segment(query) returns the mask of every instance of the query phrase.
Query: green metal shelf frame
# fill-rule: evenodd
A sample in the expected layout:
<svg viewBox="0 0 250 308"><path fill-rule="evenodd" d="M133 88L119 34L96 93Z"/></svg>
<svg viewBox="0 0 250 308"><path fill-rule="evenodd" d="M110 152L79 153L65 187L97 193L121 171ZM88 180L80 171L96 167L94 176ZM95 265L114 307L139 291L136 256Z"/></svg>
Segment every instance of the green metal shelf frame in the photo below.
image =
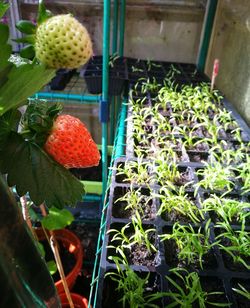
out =
<svg viewBox="0 0 250 308"><path fill-rule="evenodd" d="M99 280L101 268L99 267L101 257L102 249L102 244L103 238L106 232L106 226L107 228L106 219L106 212L109 205L107 192L111 182L112 170L111 168L108 175L107 189L105 194L101 219L97 244L96 255L93 271L92 277L91 286L89 297L88 308L96 308L97 294L99 284ZM126 121L125 121L127 114L127 98L124 98L122 103L120 112L118 118L118 122L115 139L114 141L113 152L111 157L111 161L110 165L113 166L115 160L120 157L124 156L126 130Z"/></svg>

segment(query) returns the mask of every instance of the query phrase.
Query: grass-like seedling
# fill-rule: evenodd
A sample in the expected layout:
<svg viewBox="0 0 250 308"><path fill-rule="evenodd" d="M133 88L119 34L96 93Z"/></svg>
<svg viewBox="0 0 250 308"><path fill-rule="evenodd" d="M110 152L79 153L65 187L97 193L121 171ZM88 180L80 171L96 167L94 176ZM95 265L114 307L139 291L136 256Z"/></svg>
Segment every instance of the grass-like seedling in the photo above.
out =
<svg viewBox="0 0 250 308"><path fill-rule="evenodd" d="M246 257L250 257L250 232L245 230L245 224L243 220L243 222L240 230L233 230L233 229L227 222L223 222L217 223L217 225L215 226L222 228L221 233L216 237L216 241L218 241L219 248L231 256L234 262L235 263L239 263L241 264L249 270L250 270L250 265L245 262L244 258Z"/></svg>
<svg viewBox="0 0 250 308"><path fill-rule="evenodd" d="M151 302L155 300L155 294L149 294L149 282L148 284L150 273L147 274L145 278L140 277L129 265L127 261L125 256L122 258L111 256L110 258L116 265L117 272L111 271L106 273L105 277L110 277L113 281L117 283L116 291L118 291L121 296L119 301L123 307L140 308L148 307L149 308L156 308L159 306Z"/></svg>
<svg viewBox="0 0 250 308"><path fill-rule="evenodd" d="M180 177L180 173L176 164L168 161L163 160L159 160L163 157L158 157L157 162L157 164L155 168L156 173L158 182L161 186L167 186L173 189L175 188L175 184L176 182Z"/></svg>
<svg viewBox="0 0 250 308"><path fill-rule="evenodd" d="M211 164L205 163L205 168L200 169L196 172L197 176L201 178L197 184L195 184L196 186L195 191L197 192L198 188L200 187L206 189L222 191L224 191L225 194L229 192L234 188L235 184L233 180L235 176L233 172L233 168L230 166L225 166L218 162L213 162L213 164Z"/></svg>
<svg viewBox="0 0 250 308"><path fill-rule="evenodd" d="M135 189L134 190L131 186L130 189L121 197L116 200L115 203L120 202L124 202L128 205L125 206L125 210L130 210L131 212L131 216L135 215L136 211L137 212L141 215L142 218L145 214L145 210L148 204L151 204L153 199L152 195L148 196L142 193L141 188Z"/></svg>
<svg viewBox="0 0 250 308"><path fill-rule="evenodd" d="M112 236L111 243L117 241L120 243L115 246L109 246L109 248L115 248L117 252L124 251L125 248L131 250L134 245L146 246L147 250L147 254L151 254L157 251L156 247L152 242L152 235L157 231L153 228L147 228L143 227L141 217L137 211L132 218L132 223L125 224L120 230L114 229L110 229L107 234L115 234Z"/></svg>
<svg viewBox="0 0 250 308"><path fill-rule="evenodd" d="M156 197L159 197L161 203L160 207L158 211L158 215L162 215L163 213L167 212L170 217L171 217L171 213L175 212L189 219L194 223L198 223L205 219L202 212L189 197L187 193L185 191L184 187L182 185L179 190L175 191L170 190L168 187L164 186L160 190L159 194L156 194Z"/></svg>
<svg viewBox="0 0 250 308"><path fill-rule="evenodd" d="M152 181L152 177L149 173L149 167L152 163L146 162L148 161L143 161L143 157L138 157L138 159L136 160L129 160L125 161L124 165L120 164L117 167L116 171L117 171L116 175L124 177L124 182L128 182L134 184L147 184L151 182Z"/></svg>
<svg viewBox="0 0 250 308"><path fill-rule="evenodd" d="M168 240L174 240L177 246L178 251L177 252L179 260L181 260L190 264L194 264L198 261L201 268L203 268L203 259L202 261L203 256L209 252L211 248L216 244L214 243L210 243L209 236L210 238L210 231L209 227L210 221L208 221L205 226L203 231L201 227L196 231L194 229L191 225L180 225L179 223L175 223L171 234L166 234L160 235L161 241Z"/></svg>
<svg viewBox="0 0 250 308"><path fill-rule="evenodd" d="M208 199L204 200L202 204L202 210L206 212L208 212L212 211L217 215L219 219L227 222L230 223L238 222L238 223L247 221L245 220L250 217L250 213L249 211L250 207L249 203L236 200L224 197L225 198L222 198L216 195L211 195Z"/></svg>
<svg viewBox="0 0 250 308"><path fill-rule="evenodd" d="M218 307L228 307L232 304L227 303L211 302L209 299L210 296L219 295L223 294L223 292L210 292L204 291L201 284L200 279L197 272L189 272L184 269L178 268L174 268L169 271L176 277L171 278L170 276L165 276L169 283L169 287L170 291L163 294L168 297L171 302L166 306L169 308L175 307L184 308L198 307L202 308L206 308L208 305Z"/></svg>
<svg viewBox="0 0 250 308"><path fill-rule="evenodd" d="M246 162L243 163L238 166L240 167L236 168L236 169L239 174L238 178L242 180L243 183L242 188L244 194L250 192L250 157L248 154L246 157Z"/></svg>
<svg viewBox="0 0 250 308"><path fill-rule="evenodd" d="M250 302L250 291L249 291L244 287L240 284L238 284L239 288L233 288L233 291L249 300Z"/></svg>

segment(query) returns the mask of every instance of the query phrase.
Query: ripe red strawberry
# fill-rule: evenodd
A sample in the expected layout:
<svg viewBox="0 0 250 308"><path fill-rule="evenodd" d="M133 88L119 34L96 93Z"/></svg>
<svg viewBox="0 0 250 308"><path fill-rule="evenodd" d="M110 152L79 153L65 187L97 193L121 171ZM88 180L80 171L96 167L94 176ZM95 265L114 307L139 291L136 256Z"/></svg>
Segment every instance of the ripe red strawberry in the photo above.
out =
<svg viewBox="0 0 250 308"><path fill-rule="evenodd" d="M46 152L52 156L58 163L62 165L66 168L80 168L96 166L99 164L100 156L98 149L89 132L83 123L79 119L69 115L59 115L56 119L54 123L50 134L45 143L44 147Z"/></svg>

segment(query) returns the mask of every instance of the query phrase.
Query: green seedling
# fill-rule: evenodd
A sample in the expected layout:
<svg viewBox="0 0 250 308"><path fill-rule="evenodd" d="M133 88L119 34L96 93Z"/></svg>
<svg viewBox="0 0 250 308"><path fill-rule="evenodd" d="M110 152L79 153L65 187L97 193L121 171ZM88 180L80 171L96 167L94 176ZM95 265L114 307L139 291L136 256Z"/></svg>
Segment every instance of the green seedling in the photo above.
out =
<svg viewBox="0 0 250 308"><path fill-rule="evenodd" d="M244 257L250 257L250 234L249 232L245 230L245 224L243 220L242 225L240 230L233 230L231 226L226 222L221 222L216 224L218 225L215 226L222 228L223 230L216 238L219 244L219 248L231 256L234 262L235 263L239 263L241 264L249 270L250 270L250 265L245 262ZM227 241L225 242L230 242L230 245L226 245L223 243L223 239Z"/></svg>
<svg viewBox="0 0 250 308"><path fill-rule="evenodd" d="M208 253L215 244L216 243L210 243L209 239L210 235L210 231L209 227L210 221L208 221L205 226L203 231L200 226L196 232L191 225L181 225L178 223L174 223L172 234L166 234L160 235L162 241L167 240L174 240L177 246L178 250L177 252L179 260L181 260L190 264L194 264L198 261L201 269L203 266L202 259L204 255Z"/></svg>
<svg viewBox="0 0 250 308"><path fill-rule="evenodd" d="M211 197L203 201L202 206L202 210L206 212L212 211L217 215L219 219L227 222L228 223L232 223L234 220L238 222L242 222L246 221L246 219L250 217L250 213L249 211L250 207L250 203L248 203L240 201L227 198L222 198L215 195L212 195Z"/></svg>
<svg viewBox="0 0 250 308"><path fill-rule="evenodd" d="M242 189L244 194L249 193L250 191L250 156L248 155L246 155L246 162L240 164L238 168L236 168L236 170L239 174L237 178L239 179L243 182Z"/></svg>
<svg viewBox="0 0 250 308"><path fill-rule="evenodd" d="M135 161L133 160L129 160L125 161L124 166L120 165L118 165L116 175L120 176L124 176L124 181L129 182L133 184L148 184L152 181L152 177L149 173L149 168L152 164L152 162L145 161L144 162L142 157L137 157L139 158Z"/></svg>
<svg viewBox="0 0 250 308"><path fill-rule="evenodd" d="M156 194L156 197L160 198L160 200L161 204L157 214L161 215L166 212L170 215L174 212L178 213L190 219L193 223L198 223L202 221L200 220L204 220L204 216L203 216L202 212L188 196L183 186L177 191L175 192L169 189L169 188L165 186L163 187L162 187L159 194Z"/></svg>
<svg viewBox="0 0 250 308"><path fill-rule="evenodd" d="M132 223L129 223L122 227L121 230L111 229L108 232L108 234L114 234L111 239L111 243L115 241L120 241L116 246L108 246L108 248L115 248L118 253L123 252L125 248L131 250L134 245L146 246L147 250L147 255L151 255L152 253L157 251L153 243L151 243L152 239L152 235L157 231L152 228L145 229L145 227L143 227L140 215L137 211L132 218Z"/></svg>
<svg viewBox="0 0 250 308"><path fill-rule="evenodd" d="M125 210L131 210L132 212L132 217L137 211L141 216L145 215L144 210L145 212L145 207L152 202L152 196L149 196L142 194L141 189L133 189L131 186L130 189L121 197L116 200L115 203L120 202L124 202L127 204L125 208Z"/></svg>
<svg viewBox="0 0 250 308"><path fill-rule="evenodd" d="M239 288L233 288L233 291L249 300L250 302L250 291L249 291L244 287L240 284L238 284Z"/></svg>
<svg viewBox="0 0 250 308"><path fill-rule="evenodd" d="M113 281L117 283L117 287L116 290L122 295L119 301L122 305L122 307L141 308L156 308L159 306L151 302L155 300L155 298L158 293L150 294L146 293L150 292L149 279L150 273L147 274L145 278L140 277L129 265L125 257L121 258L112 256L108 258L114 262L116 266L117 272L114 271L106 273L105 277L110 277Z"/></svg>
<svg viewBox="0 0 250 308"><path fill-rule="evenodd" d="M188 308L195 307L206 308L208 304L209 306L222 307L228 307L232 304L228 303L218 303L209 301L210 296L221 295L224 293L222 292L210 292L204 291L201 284L200 279L197 272L192 272L190 273L184 269L176 268L170 270L170 273L174 274L176 278L172 278L168 276L165 276L169 283L169 287L171 291L164 293L172 302L166 307L170 308L175 307L184 308ZM180 283L177 282L179 279Z"/></svg>
<svg viewBox="0 0 250 308"><path fill-rule="evenodd" d="M195 185L195 195L200 187L206 189L222 191L224 191L224 195L225 194L229 192L234 188L235 184L233 180L235 177L235 175L231 166L225 166L217 162L215 162L211 165L212 164L205 163L205 168L201 169L199 169L196 173L198 177L201 177L200 181L196 184Z"/></svg>

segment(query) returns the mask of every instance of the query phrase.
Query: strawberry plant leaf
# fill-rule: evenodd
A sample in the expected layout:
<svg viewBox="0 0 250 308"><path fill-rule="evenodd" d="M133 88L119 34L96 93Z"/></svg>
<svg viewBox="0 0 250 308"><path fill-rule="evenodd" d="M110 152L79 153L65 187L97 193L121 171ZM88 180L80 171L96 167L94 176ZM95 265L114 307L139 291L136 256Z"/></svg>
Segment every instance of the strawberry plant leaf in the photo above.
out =
<svg viewBox="0 0 250 308"><path fill-rule="evenodd" d="M9 7L9 4L7 3L2 2L4 1L0 1L0 18L2 18L5 14Z"/></svg>
<svg viewBox="0 0 250 308"><path fill-rule="evenodd" d="M47 262L46 262L48 269L50 273L50 275L52 275L56 273L57 271L57 266L55 262L56 261L51 260Z"/></svg>
<svg viewBox="0 0 250 308"><path fill-rule="evenodd" d="M31 64L27 63L19 66L12 66L12 67L8 74L8 79L0 89L0 115L4 114L7 110L23 105L27 98L32 95L39 90L53 78L55 74L55 70L51 69L47 69L44 65L40 64Z"/></svg>
<svg viewBox="0 0 250 308"><path fill-rule="evenodd" d="M12 50L11 45L10 46L7 42L9 37L9 30L8 25L6 25L2 23L0 23L0 47L1 45L0 52L0 83L1 81L1 70L7 66L7 65L11 65L8 62L8 60L11 54Z"/></svg>
<svg viewBox="0 0 250 308"><path fill-rule="evenodd" d="M21 20L16 23L16 28L21 32L25 34L35 34L36 28L36 27L31 21L25 20Z"/></svg>
<svg viewBox="0 0 250 308"><path fill-rule="evenodd" d="M58 209L54 207L52 207L51 209L50 207L49 213L47 216L43 217L41 222L43 227L48 230L57 230L62 229L69 225L73 222L74 218L70 211L69 211L65 209Z"/></svg>
<svg viewBox="0 0 250 308"><path fill-rule="evenodd" d="M49 156L36 144L24 139L17 132L11 132L6 140L4 148L0 153L0 169L3 174L7 174L7 179L9 187L16 186L16 190L19 196L23 196L28 192L31 199L37 206L44 202L48 208L54 207L61 208L67 205L74 205L77 201L81 200L84 193L84 188L81 182L76 178L66 169L55 161Z"/></svg>
<svg viewBox="0 0 250 308"><path fill-rule="evenodd" d="M28 45L26 46L20 50L20 56L24 58L31 59L33 59L35 56L35 51L33 46L32 45Z"/></svg>
<svg viewBox="0 0 250 308"><path fill-rule="evenodd" d="M52 16L54 15L48 10L47 11L43 0L39 0L39 4L38 13L37 21L38 25L39 25L43 22L45 21Z"/></svg>
<svg viewBox="0 0 250 308"><path fill-rule="evenodd" d="M21 112L18 110L13 109L15 110L10 110L7 112L1 117L0 118L0 150L5 148L4 147L5 143L11 131L17 131L19 122L21 117Z"/></svg>

